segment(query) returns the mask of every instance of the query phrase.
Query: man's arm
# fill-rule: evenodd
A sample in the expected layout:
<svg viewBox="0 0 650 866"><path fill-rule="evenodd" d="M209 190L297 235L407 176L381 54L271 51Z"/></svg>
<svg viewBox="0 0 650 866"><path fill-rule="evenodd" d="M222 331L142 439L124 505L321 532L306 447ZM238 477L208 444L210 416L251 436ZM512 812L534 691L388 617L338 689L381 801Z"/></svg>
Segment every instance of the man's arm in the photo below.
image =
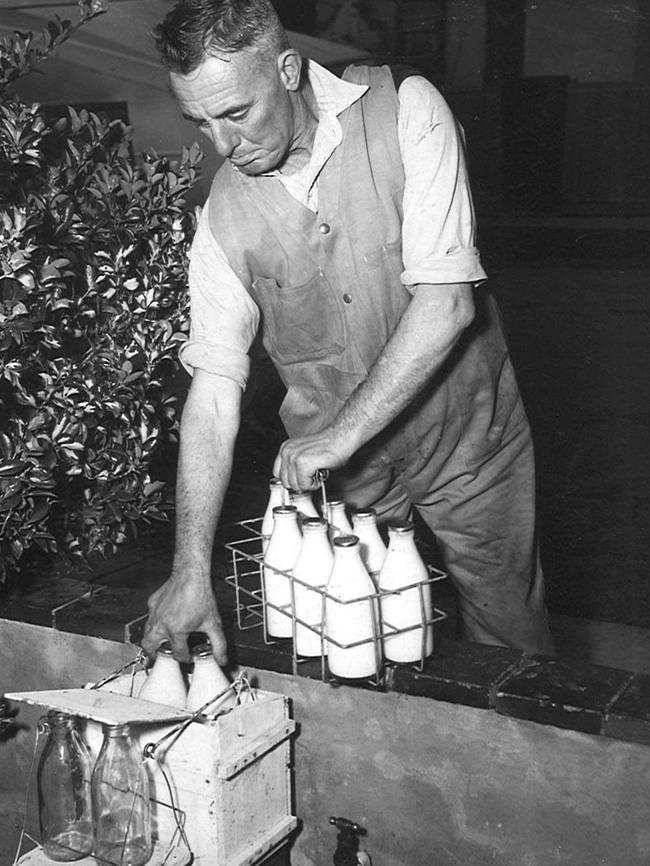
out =
<svg viewBox="0 0 650 866"><path fill-rule="evenodd" d="M214 536L231 473L234 445L240 422L241 389L233 380L196 369L182 415L179 462L176 495L176 547L171 577L149 598L149 615L142 643L145 652L152 656L162 641L170 640L175 658L181 661L190 661L187 639L192 632L204 632L210 639L215 657L222 666L227 661L226 644L211 582L211 559Z"/></svg>
<svg viewBox="0 0 650 866"><path fill-rule="evenodd" d="M273 470L285 486L295 489L315 488L314 476L319 468L333 469L343 466L358 449L387 425L406 407L442 365L474 315L473 287L469 284L419 285L393 334L366 378L351 395L335 420L321 432L310 436L287 440L281 447Z"/></svg>

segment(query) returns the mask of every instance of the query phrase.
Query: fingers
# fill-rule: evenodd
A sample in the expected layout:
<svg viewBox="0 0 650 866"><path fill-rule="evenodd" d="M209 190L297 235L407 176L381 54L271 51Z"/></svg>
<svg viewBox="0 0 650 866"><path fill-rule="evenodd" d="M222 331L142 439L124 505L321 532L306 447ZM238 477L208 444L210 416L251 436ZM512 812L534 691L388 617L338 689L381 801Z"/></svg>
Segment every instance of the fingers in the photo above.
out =
<svg viewBox="0 0 650 866"><path fill-rule="evenodd" d="M324 459L321 449L317 449L313 446L308 446L298 440L287 440L280 448L273 467L273 474L280 479L285 487L296 490L312 490L318 487L317 473Z"/></svg>
<svg viewBox="0 0 650 866"><path fill-rule="evenodd" d="M207 633L212 649L212 653L218 664L222 667L226 666L228 662L227 646L223 631L219 628L212 628Z"/></svg>
<svg viewBox="0 0 650 866"><path fill-rule="evenodd" d="M164 641L169 639L167 632L161 625L154 621L150 616L146 623L143 636L141 640L141 648L150 660L155 658L157 650Z"/></svg>
<svg viewBox="0 0 650 866"><path fill-rule="evenodd" d="M191 657L187 639L189 634L181 632L179 633L170 634L170 641L173 657L179 662L191 662Z"/></svg>

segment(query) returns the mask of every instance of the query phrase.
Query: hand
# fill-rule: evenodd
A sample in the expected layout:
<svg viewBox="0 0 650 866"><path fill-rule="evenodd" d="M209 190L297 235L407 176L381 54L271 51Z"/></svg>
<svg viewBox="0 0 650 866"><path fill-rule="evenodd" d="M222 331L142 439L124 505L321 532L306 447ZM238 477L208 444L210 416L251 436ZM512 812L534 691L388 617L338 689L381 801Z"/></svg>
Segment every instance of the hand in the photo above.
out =
<svg viewBox="0 0 650 866"><path fill-rule="evenodd" d="M345 465L354 452L354 448L341 444L331 429L327 428L317 434L286 440L281 446L274 463L273 474L281 480L284 486L296 490L307 490L316 489L319 484L317 473L319 469L335 469Z"/></svg>
<svg viewBox="0 0 650 866"><path fill-rule="evenodd" d="M187 662L191 660L188 644L188 636L194 632L204 632L209 639L215 659L223 667L227 662L227 649L221 621L212 587L205 581L196 581L178 580L172 575L159 589L150 596L148 604L149 614L141 644L144 651L150 658L154 656L160 644L166 640L170 642L174 657L180 662Z"/></svg>

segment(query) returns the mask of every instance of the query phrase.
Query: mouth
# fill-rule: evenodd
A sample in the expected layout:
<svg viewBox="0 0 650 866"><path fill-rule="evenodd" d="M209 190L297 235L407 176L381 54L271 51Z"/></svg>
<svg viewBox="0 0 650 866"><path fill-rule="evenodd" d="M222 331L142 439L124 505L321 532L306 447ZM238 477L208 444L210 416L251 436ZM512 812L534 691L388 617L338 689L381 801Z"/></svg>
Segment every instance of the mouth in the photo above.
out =
<svg viewBox="0 0 650 866"><path fill-rule="evenodd" d="M251 164L255 161L255 157L251 158L234 158L236 159L231 158L230 161L232 165L239 169L242 169Z"/></svg>

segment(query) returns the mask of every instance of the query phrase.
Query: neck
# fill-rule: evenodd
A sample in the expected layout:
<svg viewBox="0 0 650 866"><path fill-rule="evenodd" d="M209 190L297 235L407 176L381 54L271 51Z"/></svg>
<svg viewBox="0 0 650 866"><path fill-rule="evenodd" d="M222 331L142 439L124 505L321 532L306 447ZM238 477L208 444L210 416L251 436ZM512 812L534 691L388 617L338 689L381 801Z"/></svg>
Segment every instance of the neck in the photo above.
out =
<svg viewBox="0 0 650 866"><path fill-rule="evenodd" d="M288 155L280 170L284 173L291 174L303 168L309 161L311 157L315 135L318 124L318 108L311 84L307 80L298 92L292 95L293 99L295 135Z"/></svg>

